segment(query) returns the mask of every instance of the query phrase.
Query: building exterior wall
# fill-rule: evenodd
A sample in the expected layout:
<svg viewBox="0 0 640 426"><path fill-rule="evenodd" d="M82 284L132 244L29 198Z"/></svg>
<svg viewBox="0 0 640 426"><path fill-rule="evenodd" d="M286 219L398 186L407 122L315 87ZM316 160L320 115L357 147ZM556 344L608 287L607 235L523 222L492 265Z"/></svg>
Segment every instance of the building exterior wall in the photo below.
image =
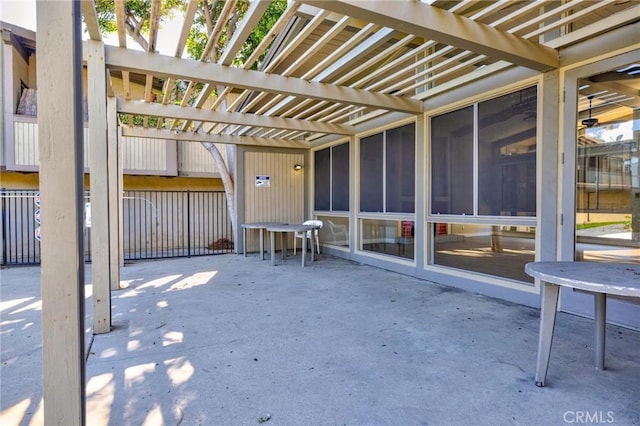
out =
<svg viewBox="0 0 640 426"><path fill-rule="evenodd" d="M301 223L306 219L305 212L304 167L300 170L294 170L294 164L305 165L305 155L300 152L272 152L248 151L243 154L244 183L242 187L242 194L244 209L238 214L242 216L237 223L268 222ZM257 232L248 232L247 239L247 251L257 251L259 247ZM290 235L290 241L289 247L292 247L293 242ZM269 184L262 184L266 179L267 177Z"/></svg>
<svg viewBox="0 0 640 426"><path fill-rule="evenodd" d="M201 143L177 141L178 153L178 173L182 176L206 176L210 177L219 176L218 168L213 157ZM222 158L226 160L227 156L225 147L221 144L217 145Z"/></svg>
<svg viewBox="0 0 640 426"><path fill-rule="evenodd" d="M124 174L147 174L168 175L173 176L177 175L176 150L176 142L157 139L150 139L122 136L122 145L124 160Z"/></svg>
<svg viewBox="0 0 640 426"><path fill-rule="evenodd" d="M25 62L24 60L16 50L12 49L13 63L13 91L10 98L12 102L11 106L14 114L21 96L21 85L23 84L31 88L35 87L30 85L30 75L34 75L34 71L29 69L29 63Z"/></svg>
<svg viewBox="0 0 640 426"><path fill-rule="evenodd" d="M218 177L219 175L215 162L210 154L200 143L184 142L178 142L169 140L149 139L123 136L122 140L124 156L124 174L162 175L173 176ZM39 161L38 130L37 117L17 115L9 115L9 123L13 123L13 144L8 145L7 170L37 171ZM89 166L90 146L87 126L84 130L84 164L87 171ZM222 145L219 150L226 159L226 151Z"/></svg>
<svg viewBox="0 0 640 426"><path fill-rule="evenodd" d="M569 188L575 187L575 168L560 165L559 158L575 155L563 145L559 134L562 128L562 87L567 84L561 77L562 71L542 75L526 70L516 68L497 74L461 88L427 99L423 140L417 137L416 162L426 164L426 168L416 167L416 181L425 183L421 190L427 200L422 211L416 198L416 223L426 223L423 233L416 234L416 251L414 263L396 256L361 251L360 246L363 235L362 220L392 222L398 218L391 214L362 215L356 208L359 197L359 165L358 144L363 137L399 126L404 122L401 114L389 114L390 118L371 125L356 136L352 151L351 174L356 183L350 196L352 207L346 224L347 216L323 211L314 211L314 215L324 219L339 219L348 228L351 235L350 246L325 244L325 252L402 273L539 308L540 298L540 282L532 284L471 271L458 267L442 267L434 264L431 257L436 229L429 224L428 203L430 196L430 156L429 117L512 91L530 84L539 84L537 152L537 211L534 219L512 217L513 224L491 223L483 224L465 219L448 225L450 233L465 234L469 236L488 236L487 232L530 234L526 241L535 249L535 260L551 260L562 259L560 240L565 239L568 247L572 247L574 239L573 226L562 226L561 216L576 216L573 207L563 209L559 201L564 198L573 200L574 195L557 195L564 184L558 172L562 166L567 169L563 179L570 181ZM631 303L612 300L608 313L610 322L639 329L640 307ZM582 315L592 315L593 303L590 297L573 293L564 295L560 309ZM308 187L309 208L314 210L313 177ZM315 145L313 150L320 150L339 142L335 139ZM599 56L598 61L602 70L606 68L606 56ZM575 137L569 137L567 145L575 146ZM420 155L419 144L423 144L424 155ZM613 197L610 202L618 202L619 198ZM566 255L573 257L573 252Z"/></svg>

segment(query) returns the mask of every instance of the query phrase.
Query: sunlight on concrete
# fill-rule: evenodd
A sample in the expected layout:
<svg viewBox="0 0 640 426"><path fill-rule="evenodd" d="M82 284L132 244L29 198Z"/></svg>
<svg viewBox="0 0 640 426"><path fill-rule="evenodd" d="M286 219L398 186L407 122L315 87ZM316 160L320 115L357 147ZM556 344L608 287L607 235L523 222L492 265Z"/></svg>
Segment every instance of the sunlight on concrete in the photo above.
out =
<svg viewBox="0 0 640 426"><path fill-rule="evenodd" d="M115 386L112 373L106 373L90 378L87 384L86 391L87 399L86 408L88 425L105 425L109 424L115 392Z"/></svg>
<svg viewBox="0 0 640 426"><path fill-rule="evenodd" d="M0 412L0 424L5 425L16 425L21 423L25 416L27 410L31 403L31 398L26 398L20 402Z"/></svg>
<svg viewBox="0 0 640 426"><path fill-rule="evenodd" d="M161 425L165 424L163 418L161 409L159 405L155 404L154 408L149 412L142 424L144 426L154 426Z"/></svg>
<svg viewBox="0 0 640 426"><path fill-rule="evenodd" d="M115 348L109 348L105 350L100 354L100 358L109 358L114 357L118 355L118 350Z"/></svg>
<svg viewBox="0 0 640 426"><path fill-rule="evenodd" d="M139 384L143 383L145 379L144 375L148 373L154 373L155 371L156 363L152 362L150 363L142 364L126 368L124 373L125 379L125 388L130 389Z"/></svg>
<svg viewBox="0 0 640 426"><path fill-rule="evenodd" d="M490 257L491 253L489 252L490 248L487 248L487 252L483 252L479 250L458 249L450 250L438 250L438 254L459 255L469 257Z"/></svg>
<svg viewBox="0 0 640 426"><path fill-rule="evenodd" d="M31 418L30 423L29 421L29 426L36 426L43 425L44 423L44 402L42 398L41 398L38 404L36 411Z"/></svg>
<svg viewBox="0 0 640 426"><path fill-rule="evenodd" d="M162 346L169 346L175 344L182 343L183 341L184 336L182 332L175 331L166 332L163 336Z"/></svg>
<svg viewBox="0 0 640 426"><path fill-rule="evenodd" d="M12 312L9 314L11 315L24 312L31 310L41 311L42 307L42 302L43 301L39 300L37 301L32 303L19 309Z"/></svg>
<svg viewBox="0 0 640 426"><path fill-rule="evenodd" d="M128 290L119 295L119 298L134 297L142 293L142 290L149 288L158 288L163 286L181 277L181 275L169 275L164 277L153 280L139 286L135 287L135 289Z"/></svg>
<svg viewBox="0 0 640 426"><path fill-rule="evenodd" d="M147 288L158 288L167 284L172 281L179 279L179 278L183 275L180 274L176 275L170 275L150 281L137 287L138 291L139 290Z"/></svg>
<svg viewBox="0 0 640 426"><path fill-rule="evenodd" d="M217 273L219 271L210 271L208 272L202 272L194 274L172 285L167 291L185 290L191 288L198 286L207 284Z"/></svg>
<svg viewBox="0 0 640 426"><path fill-rule="evenodd" d="M24 319L17 319L15 320L8 320L2 321L0 322L0 326L6 326L19 323L24 321Z"/></svg>
<svg viewBox="0 0 640 426"><path fill-rule="evenodd" d="M127 350L128 352L132 352L140 348L141 345L139 340L131 340L127 342Z"/></svg>
<svg viewBox="0 0 640 426"><path fill-rule="evenodd" d="M180 358L170 359L163 362L167 367L167 374L173 386L178 386L182 384L187 382L194 375L195 369L188 359L184 357L178 357Z"/></svg>
<svg viewBox="0 0 640 426"><path fill-rule="evenodd" d="M86 283L84 293L85 291L85 299L88 299L93 297L93 285L91 284L87 284Z"/></svg>
<svg viewBox="0 0 640 426"><path fill-rule="evenodd" d="M0 301L0 312L2 312L6 310L35 298L31 297L27 297L29 298L24 298L5 301Z"/></svg>

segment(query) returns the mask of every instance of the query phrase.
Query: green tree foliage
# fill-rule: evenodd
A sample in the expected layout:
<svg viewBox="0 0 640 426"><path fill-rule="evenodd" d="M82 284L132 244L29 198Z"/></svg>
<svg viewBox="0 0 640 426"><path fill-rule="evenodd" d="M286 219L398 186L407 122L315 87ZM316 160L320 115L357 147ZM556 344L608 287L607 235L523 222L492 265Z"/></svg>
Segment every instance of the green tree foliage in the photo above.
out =
<svg viewBox="0 0 640 426"><path fill-rule="evenodd" d="M199 0L198 9L186 43L187 56L193 59L200 59L212 31L224 8L224 0ZM273 25L287 8L287 0L271 0L270 4L250 35L245 42L234 60L233 65L241 67L260 43ZM148 45L148 35L152 0L125 0L125 22L127 33L133 38L146 50ZM241 21L250 5L249 0L238 0L229 23L223 28L217 44L212 51L210 60L215 61L219 58L236 28L237 23ZM112 33L117 31L114 0L96 0L96 7L100 29L103 34ZM197 0L163 0L161 8L161 27L163 21L176 15L185 12L189 1ZM251 69L258 69L264 58L265 52L251 65ZM187 87L179 82L174 90L179 91ZM175 93L170 97L179 103L180 93ZM197 94L199 90L195 90L193 94Z"/></svg>
<svg viewBox="0 0 640 426"><path fill-rule="evenodd" d="M195 19L187 41L187 53L190 58L200 59L211 31L224 6L224 1L217 1L211 2L203 0L200 10ZM233 62L235 66L242 66L260 43L273 25L287 8L287 0L272 0L269 6L240 50ZM213 52L212 60L217 60L223 51L235 28L226 26L222 31L217 48ZM230 20L232 23L241 21L249 6L248 0L241 0L236 4L235 16ZM264 54L252 65L251 69L257 69L264 58Z"/></svg>
<svg viewBox="0 0 640 426"><path fill-rule="evenodd" d="M273 0L261 19L257 24L253 31L243 45L239 53L234 60L234 65L243 66L248 58L263 39L270 29L279 18L283 14L287 7L287 0ZM257 62L252 65L251 69L258 69L264 58L265 54L263 53L260 57Z"/></svg>
<svg viewBox="0 0 640 426"><path fill-rule="evenodd" d="M187 56L194 59L200 59L209 35L222 11L224 6L224 0L199 0L199 6L187 42ZM259 44L272 26L287 8L287 0L272 0L269 6L242 47L234 61L234 65L243 66L247 59ZM144 36L148 34L152 0L125 0L125 9L127 32L138 42L142 41L135 34ZM239 0L233 13L230 25L223 28L218 45L213 51L214 55L211 60L217 60L235 30L235 25L242 20L250 5L248 0ZM104 34L117 32L114 0L95 0L100 30ZM189 0L163 0L161 8L161 22L185 11ZM251 67L256 69L263 59L264 55Z"/></svg>

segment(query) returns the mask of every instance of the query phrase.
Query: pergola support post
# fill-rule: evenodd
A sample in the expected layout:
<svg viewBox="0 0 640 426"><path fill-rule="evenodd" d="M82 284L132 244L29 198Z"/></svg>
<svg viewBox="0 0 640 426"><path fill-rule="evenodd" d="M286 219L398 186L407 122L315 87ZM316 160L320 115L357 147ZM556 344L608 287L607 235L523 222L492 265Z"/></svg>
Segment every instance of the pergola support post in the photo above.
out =
<svg viewBox="0 0 640 426"><path fill-rule="evenodd" d="M117 120L116 101L116 97L107 97L107 145L108 157L107 161L109 193L108 192L109 203L109 241L110 263L110 286L111 290L120 290L120 260L121 254L120 241L122 237L119 232L120 228L120 221L122 220L120 207L122 196L122 191L121 182L119 176L120 166L119 156L120 146L118 134Z"/></svg>
<svg viewBox="0 0 640 426"><path fill-rule="evenodd" d="M83 140L81 38L81 5L80 1L64 2L39 1L36 5L38 58L37 69L38 93L38 124L40 171L42 340L44 419L45 424L68 425L85 425L84 275L83 218Z"/></svg>
<svg viewBox="0 0 640 426"><path fill-rule="evenodd" d="M107 333L111 331L111 274L110 212L109 199L110 189L109 185L107 123L106 72L104 57L104 46L101 41L89 40L85 42L87 47L88 87L89 139L90 147L89 166L90 164L91 209L92 273L93 295L93 330L95 334Z"/></svg>
<svg viewBox="0 0 640 426"><path fill-rule="evenodd" d="M124 268L124 221L123 217L124 207L124 159L123 146L124 142L122 132L122 127L117 127L117 139L118 141L116 145L117 149L115 153L117 157L117 177L118 183L117 187L119 192L118 199L118 210L120 219L118 222L118 236L119 266Z"/></svg>

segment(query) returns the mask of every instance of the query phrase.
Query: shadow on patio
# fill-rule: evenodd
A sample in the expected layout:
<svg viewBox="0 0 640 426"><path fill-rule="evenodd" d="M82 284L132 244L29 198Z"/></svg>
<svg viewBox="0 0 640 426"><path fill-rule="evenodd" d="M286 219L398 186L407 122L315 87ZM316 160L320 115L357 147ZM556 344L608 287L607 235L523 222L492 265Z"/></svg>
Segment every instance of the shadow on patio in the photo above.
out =
<svg viewBox="0 0 640 426"><path fill-rule="evenodd" d="M130 264L121 270L128 288L113 293L114 332L96 336L87 361L87 423L92 425L259 424L289 425L358 424L394 425L431 424L563 424L589 418L615 424L640 424L640 333L608 325L606 371L600 373L593 368L593 321L565 314L559 314L546 389L534 386L539 311L324 255L311 266L302 269L295 258L274 267L254 256L225 255ZM39 271L36 267L2 270L2 424L41 423L41 351L38 308L31 305L39 300Z"/></svg>

